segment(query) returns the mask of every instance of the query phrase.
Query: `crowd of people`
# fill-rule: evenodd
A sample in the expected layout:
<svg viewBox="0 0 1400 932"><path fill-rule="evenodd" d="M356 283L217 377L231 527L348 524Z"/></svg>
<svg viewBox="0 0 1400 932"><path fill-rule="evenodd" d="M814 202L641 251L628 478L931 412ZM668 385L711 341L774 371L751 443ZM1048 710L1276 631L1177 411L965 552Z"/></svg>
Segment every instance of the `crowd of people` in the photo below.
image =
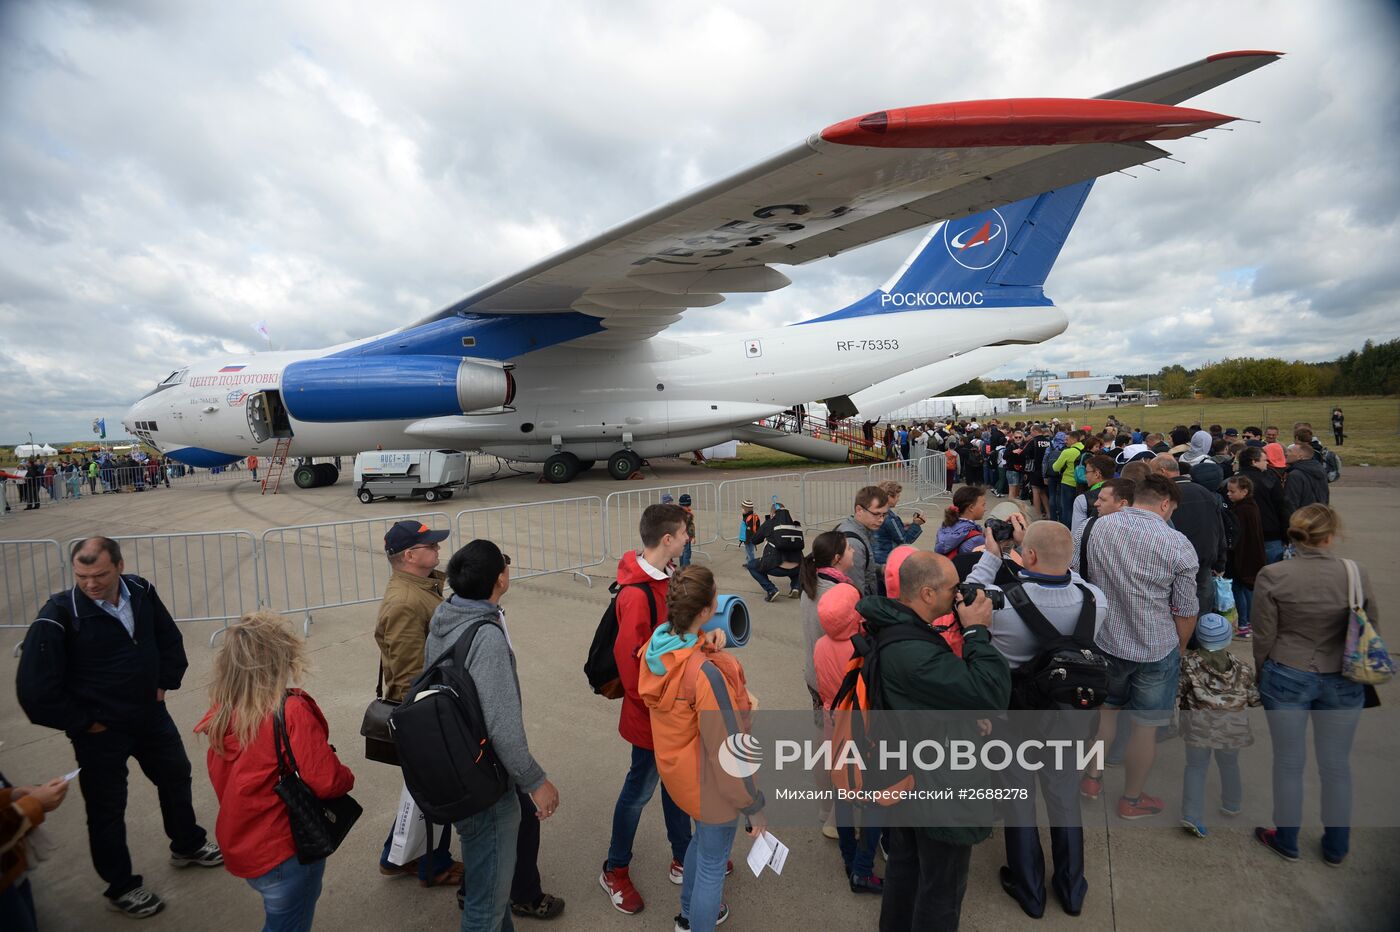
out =
<svg viewBox="0 0 1400 932"><path fill-rule="evenodd" d="M816 724L826 730L857 641L887 642L871 687L883 710L1042 710L1025 679L1051 642L1072 641L1104 660L1108 682L1096 729L1110 764L1125 768L1115 814L1126 821L1162 815L1165 803L1149 792L1159 740L1176 727L1188 747L1180 825L1204 839L1204 779L1212 758L1222 772L1221 814L1237 815L1244 806L1237 751L1252 741L1247 720L1191 719L1189 712L1236 713L1263 702L1273 740L1273 825L1254 829L1258 843L1283 859L1298 861L1309 711L1338 713L1313 721L1322 798L1321 858L1338 867L1348 855L1351 798L1350 747L1366 692L1340 673L1353 574L1372 622L1378 613L1366 574L1334 554L1342 525L1330 506L1322 453L1304 424L1285 450L1273 430L1176 429L1166 438L1110 422L1102 431L1025 423L934 427L915 439L956 459L960 478L930 549L919 549L925 518L896 513L903 489L894 481L859 489L846 519L812 539L779 501L761 519L747 500L740 517L747 569L772 602L784 578L802 620L801 664ZM133 757L156 786L173 866L223 867L262 896L268 929L310 929L321 887L325 858L304 859L281 794L290 754L302 782L322 800L348 795L357 779L335 753L324 714L301 686L308 666L304 644L282 618L260 611L230 626L215 657L208 712L194 728L207 743L206 767L219 801L212 841L193 812L190 761L163 697L181 684L187 665L180 633L151 583L124 570L118 543L93 536L72 547L74 588L43 605L26 638L17 684L20 704L33 723L65 731L76 753L92 858L111 910L139 919L165 907L135 870L125 837L127 762ZM718 632L704 630L718 608L714 572L687 560L695 520L684 502L650 505L639 519L639 547L620 558L611 608L619 734L629 747L597 883L618 913L637 914L646 904L632 862L643 810L659 788L671 858L666 877L679 888L675 929L711 930L730 915L723 894L739 827L755 838L767 830L766 797L755 781L723 770L713 749L742 728L757 706L749 675ZM484 735L503 773L501 792L453 823L461 857L454 859L450 826L428 823L420 851L397 854L398 814L377 856L379 873L457 890L463 930L511 929L513 917L551 920L565 912L562 898L544 892L538 866L540 823L556 813L562 794L529 746L517 663L502 603L511 586L511 557L488 539L465 542L439 571L446 533L406 519L389 528L383 545L392 573L376 617L380 697L392 708L423 698L413 684L446 662L473 685ZM831 804L816 814L840 852L842 876L852 893L878 899L881 930L957 929L973 848L992 835L993 803L974 802L975 824L954 827L891 825ZM1105 792L1103 771L1039 773L1023 766L1004 778L1025 793L999 806L1005 825L1001 886L1028 916L1041 917L1051 896L1076 916L1088 897L1080 804ZM7 930L39 927L24 870L26 833L63 802L64 781L0 788L5 817L0 916ZM1037 825L1037 788L1049 814L1052 863L1048 878ZM982 446L981 471L967 472L961 448Z"/></svg>
<svg viewBox="0 0 1400 932"><path fill-rule="evenodd" d="M89 495L143 491L148 488L170 487L170 479L183 477L188 467L158 455L151 455L139 450L131 453L102 452L90 457L86 454L66 455L56 458L29 457L20 461L16 467L0 468L0 493L8 483L18 488L18 500L25 510L37 510L46 502L82 498L85 492ZM4 510L11 511L9 497L4 495Z"/></svg>

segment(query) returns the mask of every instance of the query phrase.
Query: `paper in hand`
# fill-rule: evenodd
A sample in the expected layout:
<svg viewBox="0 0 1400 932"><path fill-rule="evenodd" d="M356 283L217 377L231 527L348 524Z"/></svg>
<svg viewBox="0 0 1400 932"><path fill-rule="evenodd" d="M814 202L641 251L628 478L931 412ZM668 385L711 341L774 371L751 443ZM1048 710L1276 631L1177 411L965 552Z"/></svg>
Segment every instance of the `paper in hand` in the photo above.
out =
<svg viewBox="0 0 1400 932"><path fill-rule="evenodd" d="M755 839L747 859L748 866L755 876L759 876L765 866L780 876L789 852L789 848L769 832L765 832Z"/></svg>
<svg viewBox="0 0 1400 932"><path fill-rule="evenodd" d="M79 767L69 773L65 775L61 778L66 782L70 781L77 777L82 767Z"/></svg>

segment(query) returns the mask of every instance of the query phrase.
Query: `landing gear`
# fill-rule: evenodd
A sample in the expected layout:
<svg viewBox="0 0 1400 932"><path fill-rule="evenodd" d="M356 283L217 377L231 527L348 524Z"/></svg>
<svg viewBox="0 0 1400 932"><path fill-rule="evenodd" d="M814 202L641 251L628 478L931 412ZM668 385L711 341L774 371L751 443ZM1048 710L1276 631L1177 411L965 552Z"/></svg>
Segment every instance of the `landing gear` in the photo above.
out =
<svg viewBox="0 0 1400 932"><path fill-rule="evenodd" d="M596 460L580 461L579 470L580 473L585 472L593 468L596 464Z"/></svg>
<svg viewBox="0 0 1400 932"><path fill-rule="evenodd" d="M315 488L321 484L320 480L321 476L313 465L306 464L296 467L293 474L294 483L298 488L305 489Z"/></svg>
<svg viewBox="0 0 1400 932"><path fill-rule="evenodd" d="M317 473L320 479L316 486L327 486L335 484L338 480L339 476L339 470L332 464L314 464L313 468Z"/></svg>
<svg viewBox="0 0 1400 932"><path fill-rule="evenodd" d="M632 450L620 450L609 457L607 467L609 475L616 480L625 480L641 468L642 462L641 457Z"/></svg>
<svg viewBox="0 0 1400 932"><path fill-rule="evenodd" d="M545 462L543 468L543 474L550 483L559 484L570 482L583 469L579 460L573 453L562 452L551 455Z"/></svg>

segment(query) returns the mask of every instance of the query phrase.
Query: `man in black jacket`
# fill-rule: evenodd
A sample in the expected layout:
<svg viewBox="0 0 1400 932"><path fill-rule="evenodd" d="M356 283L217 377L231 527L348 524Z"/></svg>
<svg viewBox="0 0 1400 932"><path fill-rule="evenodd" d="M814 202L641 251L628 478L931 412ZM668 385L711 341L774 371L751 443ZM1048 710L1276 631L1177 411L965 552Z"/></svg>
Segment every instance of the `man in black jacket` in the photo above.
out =
<svg viewBox="0 0 1400 932"><path fill-rule="evenodd" d="M1216 606L1214 574L1224 572L1228 555L1222 517L1222 504L1219 496L1186 476L1180 475L1180 466L1170 454L1160 454L1151 461L1152 470L1177 484L1181 499L1169 523L1192 543L1200 563L1197 578L1197 597L1201 614L1214 611Z"/></svg>
<svg viewBox="0 0 1400 932"><path fill-rule="evenodd" d="M180 632L151 584L137 575L124 575L120 546L109 538L93 537L75 544L71 557L75 588L52 595L28 630L17 677L19 702L33 724L64 730L73 743L86 811L91 855L95 868L107 885L108 908L137 919L158 913L165 905L132 871L125 830L128 760L133 757L156 787L174 866L220 867L224 861L217 844L209 841L193 814L190 764L179 731L163 704L166 690L178 689L187 666Z"/></svg>
<svg viewBox="0 0 1400 932"><path fill-rule="evenodd" d="M1310 445L1301 442L1290 445L1285 449L1288 469L1284 487L1285 500L1293 511L1310 504L1330 504L1330 494L1325 469Z"/></svg>
<svg viewBox="0 0 1400 932"><path fill-rule="evenodd" d="M1240 475L1250 479L1254 485L1254 495L1260 515L1261 530L1264 544L1266 564L1280 561L1287 544L1287 529L1292 510L1285 498L1282 481L1278 474L1268 468L1262 449L1258 447L1248 447L1239 455Z"/></svg>
<svg viewBox="0 0 1400 932"><path fill-rule="evenodd" d="M796 598L800 595L799 574L803 553L801 524L793 519L789 511L780 503L774 502L769 516L754 535L752 541L755 546L767 543L759 558L745 566L751 576L765 590L765 601L771 602L778 598L779 591L770 578L774 576L790 580L789 597Z"/></svg>

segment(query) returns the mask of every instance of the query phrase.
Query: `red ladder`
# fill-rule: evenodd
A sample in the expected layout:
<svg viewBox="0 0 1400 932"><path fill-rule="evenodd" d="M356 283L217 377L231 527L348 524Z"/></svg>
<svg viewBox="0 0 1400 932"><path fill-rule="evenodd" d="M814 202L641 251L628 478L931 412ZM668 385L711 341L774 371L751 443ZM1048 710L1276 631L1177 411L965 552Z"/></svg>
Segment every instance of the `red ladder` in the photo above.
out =
<svg viewBox="0 0 1400 932"><path fill-rule="evenodd" d="M277 495L281 477L284 471L288 453L292 442L291 438L277 438L274 453L268 468L267 474L262 481L262 494L266 494L270 485L272 493Z"/></svg>

